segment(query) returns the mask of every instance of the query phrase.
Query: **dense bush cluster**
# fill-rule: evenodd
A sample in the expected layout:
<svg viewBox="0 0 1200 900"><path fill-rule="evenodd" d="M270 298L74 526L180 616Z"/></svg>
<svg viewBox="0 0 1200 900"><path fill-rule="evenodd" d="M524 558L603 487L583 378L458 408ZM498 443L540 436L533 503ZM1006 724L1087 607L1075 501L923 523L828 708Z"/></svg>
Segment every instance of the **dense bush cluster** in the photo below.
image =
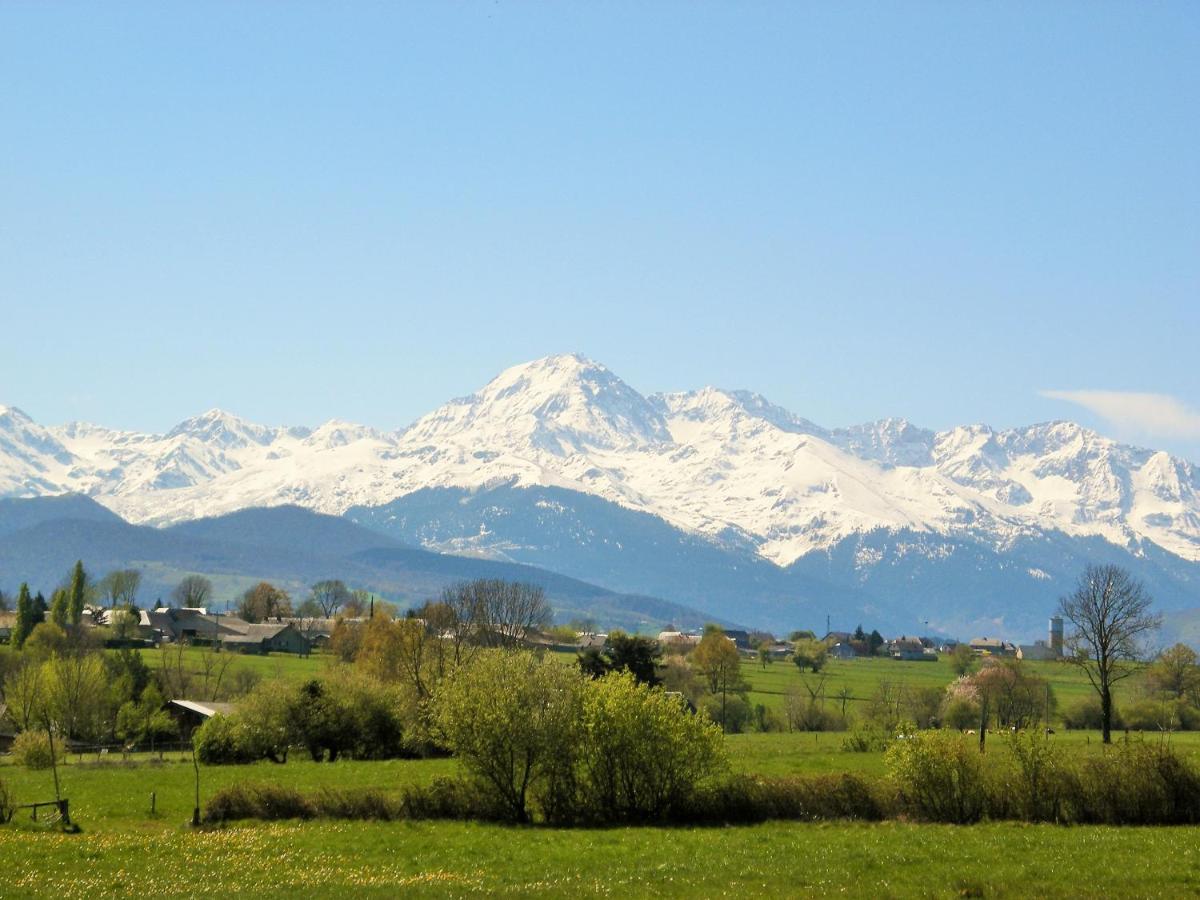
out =
<svg viewBox="0 0 1200 900"><path fill-rule="evenodd" d="M598 679L523 652L495 652L482 655L443 684L433 698L433 726L440 741L461 760L484 793L490 795L512 821L528 822L536 810L547 822L585 822L657 821L669 818L674 808L726 765L720 732L706 716L691 713L680 698L637 681L632 673L618 670Z"/></svg>
<svg viewBox="0 0 1200 900"><path fill-rule="evenodd" d="M333 761L344 755L358 759L384 759L418 755L425 748L417 734L415 706L404 689L355 672L342 672L294 686L271 682L262 684L247 697L232 715L211 717L194 735L198 760L207 764L237 764L266 759L283 764L293 748L302 748L315 761Z"/></svg>
<svg viewBox="0 0 1200 900"><path fill-rule="evenodd" d="M16 736L11 751L13 762L33 770L50 769L56 761L62 761L63 751L60 743L55 743L52 748L50 738L45 731L25 731Z"/></svg>
<svg viewBox="0 0 1200 900"><path fill-rule="evenodd" d="M208 825L249 819L274 820L323 818L366 821L417 820L456 820L503 821L507 815L493 798L466 779L439 777L427 785L409 785L393 795L374 789L345 789L325 788L307 793L282 785L259 782L242 782L221 789L214 793L205 808L204 820Z"/></svg>
<svg viewBox="0 0 1200 900"><path fill-rule="evenodd" d="M959 736L945 731L926 731L895 741L887 753L889 773L899 792L900 810L920 820L966 824L986 818L1085 824L1189 824L1200 822L1200 768L1166 746L1141 741L1119 742L1098 755L1072 759L1044 736L1030 733L1012 735L1008 756L984 755Z"/></svg>

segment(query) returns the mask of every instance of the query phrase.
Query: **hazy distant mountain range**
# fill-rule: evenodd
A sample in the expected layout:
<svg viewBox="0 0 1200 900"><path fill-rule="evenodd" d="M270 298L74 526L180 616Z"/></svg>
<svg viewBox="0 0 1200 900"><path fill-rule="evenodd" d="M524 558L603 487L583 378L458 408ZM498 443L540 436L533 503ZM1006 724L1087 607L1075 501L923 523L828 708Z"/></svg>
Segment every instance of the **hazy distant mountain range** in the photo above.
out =
<svg viewBox="0 0 1200 900"><path fill-rule="evenodd" d="M626 594L655 596L734 621L780 628L875 621L893 628L1033 633L1086 560L1116 561L1137 571L1166 610L1200 606L1200 472L1184 459L1120 444L1072 423L1056 422L1001 432L977 424L934 433L896 418L844 429L824 429L750 392L713 389L644 397L603 366L574 354L546 358L507 370L474 395L449 402L402 431L388 433L335 420L315 429L260 426L216 410L186 421L163 436L124 432L81 423L43 427L13 407L0 407L0 496L88 495L133 523L162 526L254 507L291 504L352 519L383 534L432 550L531 564Z"/></svg>

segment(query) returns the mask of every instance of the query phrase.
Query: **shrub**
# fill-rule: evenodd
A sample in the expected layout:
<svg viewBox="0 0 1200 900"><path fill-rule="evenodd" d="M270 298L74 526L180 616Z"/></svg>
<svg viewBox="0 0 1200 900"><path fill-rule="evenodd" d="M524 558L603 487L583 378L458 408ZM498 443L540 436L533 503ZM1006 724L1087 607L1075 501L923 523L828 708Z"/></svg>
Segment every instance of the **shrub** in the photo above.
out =
<svg viewBox="0 0 1200 900"><path fill-rule="evenodd" d="M287 819L306 819L314 817L317 812L313 804L295 789L274 784L256 783L236 783L215 792L210 799L205 810L204 819L205 823L219 823L244 819L276 820Z"/></svg>
<svg viewBox="0 0 1200 900"><path fill-rule="evenodd" d="M799 690L790 689L785 696L784 707L789 729L797 731L840 731L846 729L846 722L835 708L828 708L821 702Z"/></svg>
<svg viewBox="0 0 1200 900"><path fill-rule="evenodd" d="M1014 732L1009 740L1012 762L1007 769L1000 768L999 776L992 784L990 807L993 815L1006 815L1029 821L1061 822L1065 820L1069 803L1076 790L1076 778L1060 749L1042 732Z"/></svg>
<svg viewBox="0 0 1200 900"><path fill-rule="evenodd" d="M553 663L541 663L529 652L484 652L440 686L434 696L433 721L443 743L478 780L482 789L492 794L515 822L529 821L529 796L570 768L580 745L580 698L586 679L578 670Z"/></svg>
<svg viewBox="0 0 1200 900"><path fill-rule="evenodd" d="M941 716L942 723L947 727L959 730L965 730L978 727L980 722L981 710L978 703L964 697L949 697L943 705Z"/></svg>
<svg viewBox="0 0 1200 900"><path fill-rule="evenodd" d="M15 799L11 790L3 779L0 779L0 824L4 824L11 820L15 806Z"/></svg>
<svg viewBox="0 0 1200 900"><path fill-rule="evenodd" d="M1122 743L1106 749L1103 754L1085 759L1078 773L1078 785L1072 801L1074 820L1082 823L1164 825L1200 822L1200 774L1194 765L1176 755L1168 748L1154 746L1138 741Z"/></svg>
<svg viewBox="0 0 1200 900"><path fill-rule="evenodd" d="M839 819L851 819L875 821L886 818L895 808L894 794L886 783L853 773L795 776L770 778L740 775L706 784L675 809L674 820L681 823L737 824L779 820L815 821Z"/></svg>
<svg viewBox="0 0 1200 900"><path fill-rule="evenodd" d="M710 694L703 699L702 707L712 721L722 725L726 733L741 733L747 730L753 719L753 713L749 704L740 694L728 693L724 698L719 694Z"/></svg>
<svg viewBox="0 0 1200 900"><path fill-rule="evenodd" d="M953 732L935 730L912 733L896 740L886 752L885 759L890 774L898 789L900 798L906 809L919 818L937 822L968 823L978 821L986 812L987 796L984 780L982 756L974 746Z"/></svg>
<svg viewBox="0 0 1200 900"><path fill-rule="evenodd" d="M401 812L405 817L413 819L437 819L499 821L508 818L508 811L498 803L494 794L480 791L477 784L464 779L439 776L428 785L408 785L402 792L400 803Z"/></svg>
<svg viewBox="0 0 1200 900"><path fill-rule="evenodd" d="M1062 717L1064 725L1070 729L1088 729L1094 730L1102 728L1102 710L1099 698L1093 696L1089 696L1070 705L1063 712ZM1118 711L1114 706L1112 728L1121 728L1121 717Z"/></svg>
<svg viewBox="0 0 1200 900"><path fill-rule="evenodd" d="M24 731L17 735L12 747L12 757L15 763L33 770L50 769L55 762L61 762L64 753L61 741L53 741L53 755L50 740L45 731Z"/></svg>
<svg viewBox="0 0 1200 900"><path fill-rule="evenodd" d="M886 751L891 742L889 736L883 731L876 729L860 729L847 734L842 741L842 750L846 752L858 752L869 753Z"/></svg>
<svg viewBox="0 0 1200 900"><path fill-rule="evenodd" d="M326 787L321 789L310 801L319 817L364 821L376 820L387 821L397 818L402 814L398 804L392 801L381 791L369 789L341 790Z"/></svg>
<svg viewBox="0 0 1200 900"><path fill-rule="evenodd" d="M1122 711L1121 719L1124 727L1136 731L1170 731L1179 730L1182 726L1181 719L1185 716L1190 719L1195 719L1187 714L1189 709L1186 703L1179 703L1168 700L1163 701L1143 700L1125 707Z"/></svg>
<svg viewBox="0 0 1200 900"><path fill-rule="evenodd" d="M241 733L237 723L233 718L222 715L214 715L193 734L193 741L198 760L207 765L249 763L259 758L254 747L250 745Z"/></svg>
<svg viewBox="0 0 1200 900"><path fill-rule="evenodd" d="M720 730L705 717L690 714L680 700L639 682L629 673L617 672L587 685L583 695L583 742L580 752L581 795L591 816L605 822L660 820L669 815L673 806L684 801L700 783L722 770L727 763Z"/></svg>

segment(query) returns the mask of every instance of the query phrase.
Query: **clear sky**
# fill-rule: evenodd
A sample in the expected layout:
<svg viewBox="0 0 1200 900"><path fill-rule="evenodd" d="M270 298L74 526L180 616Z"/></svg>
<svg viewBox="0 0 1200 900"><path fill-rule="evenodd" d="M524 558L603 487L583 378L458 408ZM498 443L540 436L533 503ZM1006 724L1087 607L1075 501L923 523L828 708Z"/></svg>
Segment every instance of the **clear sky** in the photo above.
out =
<svg viewBox="0 0 1200 900"><path fill-rule="evenodd" d="M575 349L603 362L642 392L716 386L750 389L829 427L896 414L933 428L981 420L1001 427L1064 417L1200 459L1200 3L701 3L69 4L8 2L0 6L0 398L48 424L75 418L154 431L215 405L267 423L313 424L335 416L391 429L521 361Z"/></svg>

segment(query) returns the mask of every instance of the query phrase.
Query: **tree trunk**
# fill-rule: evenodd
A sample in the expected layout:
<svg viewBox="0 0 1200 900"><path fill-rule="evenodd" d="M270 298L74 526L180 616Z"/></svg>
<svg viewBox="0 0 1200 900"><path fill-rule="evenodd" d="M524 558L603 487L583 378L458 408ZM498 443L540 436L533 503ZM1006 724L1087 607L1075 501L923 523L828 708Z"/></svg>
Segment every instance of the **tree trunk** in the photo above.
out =
<svg viewBox="0 0 1200 900"><path fill-rule="evenodd" d="M1102 723L1102 742L1105 744L1111 744L1112 695L1109 687L1106 683L1101 689Z"/></svg>

